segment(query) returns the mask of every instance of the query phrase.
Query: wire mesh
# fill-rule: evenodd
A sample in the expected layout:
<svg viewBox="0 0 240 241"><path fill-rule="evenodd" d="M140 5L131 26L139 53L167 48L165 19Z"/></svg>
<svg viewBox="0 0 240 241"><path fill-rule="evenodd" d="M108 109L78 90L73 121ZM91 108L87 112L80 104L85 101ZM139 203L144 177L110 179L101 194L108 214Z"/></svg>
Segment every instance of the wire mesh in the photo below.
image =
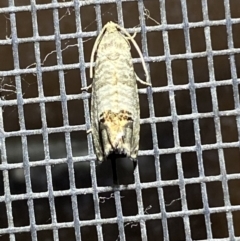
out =
<svg viewBox="0 0 240 241"><path fill-rule="evenodd" d="M0 240L79 240L240 240L240 164L239 143L240 137L239 100L240 39L238 35L240 26L239 0L227 0L198 0L194 1L178 0L74 0L70 1L50 0L5 0L0 3L0 75L1 81L0 120L1 176L3 181L0 185ZM106 162L97 166L91 135L86 133L90 126L89 106L90 94L82 92L81 88L90 84L88 71L91 50L95 39L104 24L109 21L116 21L131 33L137 32L136 40L141 48L151 76L152 88L139 88L141 113L141 138L138 165L134 172L130 160L122 159L117 162L121 186L112 185L111 163ZM138 76L145 78L137 52L132 49L133 62Z"/></svg>

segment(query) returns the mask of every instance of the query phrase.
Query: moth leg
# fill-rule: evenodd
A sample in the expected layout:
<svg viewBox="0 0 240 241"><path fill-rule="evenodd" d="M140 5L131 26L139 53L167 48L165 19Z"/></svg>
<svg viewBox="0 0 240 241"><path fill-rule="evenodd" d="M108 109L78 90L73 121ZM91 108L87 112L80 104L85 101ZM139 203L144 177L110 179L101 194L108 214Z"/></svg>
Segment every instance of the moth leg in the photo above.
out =
<svg viewBox="0 0 240 241"><path fill-rule="evenodd" d="M137 81L144 85L151 86L152 86L152 84L142 80L138 77L136 73L135 72L136 79Z"/></svg>
<svg viewBox="0 0 240 241"><path fill-rule="evenodd" d="M92 132L92 128L91 128L87 130L86 131L87 135L88 134Z"/></svg>
<svg viewBox="0 0 240 241"><path fill-rule="evenodd" d="M82 87L81 90L84 91L88 91L91 87L92 89L92 84L90 84L90 85L86 87Z"/></svg>

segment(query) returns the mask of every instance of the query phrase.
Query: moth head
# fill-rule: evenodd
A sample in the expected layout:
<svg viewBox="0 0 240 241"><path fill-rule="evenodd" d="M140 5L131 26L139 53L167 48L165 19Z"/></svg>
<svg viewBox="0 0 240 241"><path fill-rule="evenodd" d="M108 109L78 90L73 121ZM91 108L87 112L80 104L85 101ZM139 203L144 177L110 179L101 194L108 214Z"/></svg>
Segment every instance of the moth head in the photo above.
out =
<svg viewBox="0 0 240 241"><path fill-rule="evenodd" d="M118 25L114 23L111 21L107 23L106 26L106 32L111 33L118 31L117 28Z"/></svg>

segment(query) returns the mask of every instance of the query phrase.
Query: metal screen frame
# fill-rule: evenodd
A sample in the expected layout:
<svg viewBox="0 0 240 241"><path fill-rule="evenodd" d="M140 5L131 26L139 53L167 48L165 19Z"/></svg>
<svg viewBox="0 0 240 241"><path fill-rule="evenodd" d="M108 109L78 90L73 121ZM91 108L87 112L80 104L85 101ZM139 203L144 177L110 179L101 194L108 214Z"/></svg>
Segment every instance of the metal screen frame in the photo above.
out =
<svg viewBox="0 0 240 241"><path fill-rule="evenodd" d="M89 103L90 94L67 95L65 90L64 77L64 70L81 69L82 86L87 86L86 72L91 64L85 62L83 42L83 37L96 37L102 28L101 5L107 3L116 3L119 24L124 26L122 3L131 0L95 0L59 2L55 0L47 4L36 4L35 0L30 1L31 5L23 6L15 6L14 0L8 0L9 7L0 8L0 13L10 13L11 39L0 40L0 45L12 45L14 64L14 69L9 71L0 71L0 77L15 76L17 100L0 100L1 160L0 169L3 173L4 191L4 196L0 196L0 202L6 204L8 228L0 229L0 235L8 234L11 241L16 240L15 233L30 232L32 241L38 241L37 232L43 230L52 230L54 241L59 240L58 229L74 227L76 240L81 240L81 226L96 226L98 240L104 240L102 225L117 223L119 232L119 240L126 240L124 228L127 222L137 222L140 226L142 240L148 240L146 224L147 220L161 219L164 240L170 240L168 228L168 218L182 217L183 219L186 240L192 240L189 216L193 215L204 214L207 240L216 240L212 233L210 214L224 212L226 213L229 237L220 240L240 240L240 237L235 237L232 211L240 211L240 205L231 205L229 194L228 180L240 179L240 173L228 174L226 170L223 149L232 147L239 148L240 142L240 111L238 86L240 82L237 73L234 54L240 54L240 49L234 47L232 32L232 25L240 22L240 18L231 18L229 0L224 0L226 20L209 20L207 0L202 0L203 22L189 22L186 0L180 0L182 8L183 23L177 24L168 24L166 19L165 0L159 0L161 20L161 24L154 26L146 26L144 14L144 0L137 0L140 23L140 27L126 29L131 33L141 32L142 52L148 68L150 63L165 61L166 65L168 86L139 89L139 94L147 94L150 118L141 119L141 124L150 124L153 138L153 150L139 150L139 156L151 156L155 157L156 182L141 183L138 167L134 173L135 184L123 185L116 187L100 187L97 183L95 158L91 135L87 135L89 156L72 157L71 139L70 132L78 130L84 131L90 128ZM51 164L67 163L69 172L70 190L54 191L52 181ZM67 151L67 158L55 159L50 159L48 133L65 133L65 139ZM57 220L54 198L62 196L71 196L74 221L70 222L60 223ZM42 129L26 130L23 105L30 103L39 103L41 112ZM220 116L236 116L238 135L238 142L223 143L220 124ZM74 172L74 163L90 161L92 187L80 189L76 188ZM70 34L60 34L58 9L74 7L77 32ZM86 125L69 126L67 101L83 99ZM64 124L59 128L51 128L47 127L45 103L61 101ZM34 42L36 67L21 70L19 63L18 48L19 43ZM12 202L18 200L28 200L30 226L15 227L12 212ZM37 10L52 9L55 35L45 36L38 36ZM162 180L160 169L161 155L172 153L176 156L178 180ZM45 97L43 91L42 72L58 71L60 87L60 96ZM31 185L30 169L37 166L46 166L48 192L34 193ZM23 163L8 163L5 139L16 136L21 137L23 152ZM165 206L163 187L179 185L182 211L167 212ZM24 11L31 12L33 28L33 37L23 38L18 38L15 13ZM173 126L174 148L159 149L156 123L171 122ZM43 137L45 159L33 162L29 160L27 136L35 135L41 133ZM100 212L99 199L99 193L114 191L117 217L103 219ZM204 175L203 156L203 150L218 150L221 175L209 176ZM73 64L63 64L61 46L61 39L77 39L79 58L79 63ZM216 86L232 85L235 110L219 111L218 107ZM49 198L52 224L36 224L33 199ZM80 220L77 202L77 195L93 194L95 220ZM80 7L95 4L98 31L83 32L81 22ZM55 41L56 47L57 65L45 67L41 65L39 41ZM138 215L134 216L123 216L120 192L124 190L135 190L137 195ZM171 62L177 59L183 59L187 60L189 84L181 85L173 85ZM229 55L229 59L232 79L216 81L214 71L213 56ZM199 118L213 117L216 134L216 144L201 144ZM181 147L179 138L178 123L182 120L193 120L195 140L195 146ZM201 185L203 209L189 210L187 204L185 185L197 183ZM11 195L9 177L9 170L23 167L27 193ZM209 207L206 182L221 181L224 199L224 207ZM164 47L164 56L158 56L152 57L148 55L147 33L152 31L162 31ZM187 152L196 152L198 161L199 177L191 178L184 178L181 155ZM157 188L160 213L152 214L145 214L141 191L149 188ZM20 131L4 132L3 107L16 105L18 109ZM169 92L171 115L166 117L155 117L153 93ZM168 30L183 29L185 41L186 53L174 55L170 53ZM228 49L224 50L212 50L210 27L226 25ZM21 79L21 74L36 74L38 87L39 97L25 99L22 94ZM207 57L209 76L209 82L195 83L194 78L192 58ZM177 114L175 96L176 90L190 90L192 113L183 115ZM192 53L189 28L203 27L206 43L206 52ZM209 88L213 102L213 111L208 113L199 113L196 98L196 89ZM141 63L140 58L135 58L132 62Z"/></svg>

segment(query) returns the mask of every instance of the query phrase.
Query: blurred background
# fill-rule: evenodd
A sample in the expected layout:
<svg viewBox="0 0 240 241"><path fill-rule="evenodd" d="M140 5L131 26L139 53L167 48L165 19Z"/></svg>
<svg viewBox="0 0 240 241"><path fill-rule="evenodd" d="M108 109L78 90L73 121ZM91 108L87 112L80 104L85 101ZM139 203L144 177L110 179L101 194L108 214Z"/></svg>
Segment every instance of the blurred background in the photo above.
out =
<svg viewBox="0 0 240 241"><path fill-rule="evenodd" d="M0 240L31 240L31 231L17 231L14 239L7 230L9 218L6 195L6 189L15 199L11 202L14 227L30 227L29 199L22 195L27 193L26 183L28 179L25 165L21 166L24 160L23 140L20 126L25 122L25 129L33 131L26 137L29 162L37 162L29 168L32 192L40 195L32 199L36 225L48 225L53 223L51 205L53 201L56 217L55 223L72 223L74 215L71 195L65 195L64 191L70 190L72 175L77 189L92 188L93 174L89 154L93 155L91 139L85 130L86 114L89 110L90 95L82 93L81 88L86 84L90 84L88 63L96 36L94 32L109 21L119 22L121 8L125 28L139 27L140 19L144 19L147 27L153 27L146 35L147 48L143 44L140 32L135 38L147 59L153 88L148 94L144 86L140 86L140 103L142 123L140 137L139 175L141 183L154 183L157 179L156 168L160 168L161 180L167 184L160 188L163 195L161 206L157 187L153 185L142 189L143 207L145 215L158 214L164 209L167 213L176 212L167 221L169 240L186 240L186 225L190 226L190 238L196 240L208 239L208 227L211 227L212 238L231 238L229 228L233 230L235 236L239 238L240 234L240 168L238 111L239 105L239 79L233 83L234 74L231 60L235 60L236 68L235 79L239 77L240 61L240 0L195 0L187 1L181 0L103 1L95 1L85 0L78 16L71 1L31 0L0 0L0 80L1 135L0 228ZM42 241L61 240L76 241L74 225L55 230L46 228L37 232L37 238ZM76 195L80 220L95 220L94 197L93 193ZM113 218L117 216L113 190L98 193L101 218ZM120 191L123 216L134 216L138 214L138 201L135 189ZM54 32L54 12L57 9L59 19L59 33L64 36L61 40L62 65L67 66L61 73L64 83L60 83L58 69L53 67L58 65ZM121 159L117 164L120 184L127 186L134 183L133 166L129 160ZM102 187L112 187L112 174L110 161L96 166L97 186ZM161 219L150 219L146 220L147 240L163 240L163 223ZM124 224L126 240L141 240L141 230L139 222L129 222ZM117 223L102 224L103 240L119 240L119 235ZM48 152L44 140L39 90L48 98L45 102L46 124L52 131L48 131ZM40 37L45 36L39 43L40 59L42 69L41 86L36 73L36 46L33 38L35 29ZM80 227L82 240L98 240L96 225ZM189 86L190 80L196 83L195 95L198 114L195 118L200 126L197 130L192 115L193 98ZM18 44L19 68L26 71L18 75L13 71L16 67L16 55L13 51L16 41L12 35L15 26L18 39L24 39ZM190 43L187 42L182 23L186 21L183 11L187 11L188 22L197 24L189 29ZM17 95L22 95L23 100L29 100L23 106L24 121L19 119L20 103L16 101ZM40 194L49 191L49 183L52 183L52 191L62 191L54 200ZM196 145L197 131L201 134L199 144L206 146L199 153L190 148ZM10 15L13 11L5 8L12 5L19 7L15 13L16 26L11 21ZM144 72L139 62L134 65L138 77L144 79ZM181 199L182 191L186 197L185 209L193 211L190 216L182 214L184 203ZM170 53L173 58L169 65L164 42L168 40ZM236 143L223 148L214 146L222 137L222 143ZM72 173L69 168L69 147L74 160ZM207 216L202 210L207 208L219 210ZM161 25L164 18L162 14L164 1L167 26ZM176 151L176 130L179 136L180 152ZM72 127L71 131L61 128L67 125L64 116L68 116L68 124ZM226 6L229 6L231 21L226 21ZM39 163L46 159L46 152L53 164ZM229 41L228 26L231 26L233 42ZM139 58L136 50L132 47L132 58ZM40 6L36 13L37 30L34 21L35 6ZM177 129L174 125L174 114L178 114ZM215 55L205 50L210 48L206 42L208 40ZM62 4L60 8L51 7L52 2ZM6 171L5 163L20 165L13 166ZM78 47L78 38L82 38L83 48ZM78 22L82 31L78 37L74 36L79 28ZM181 177L188 181L182 186L179 181ZM214 87L209 84L211 78L216 82ZM191 57L186 56L190 44ZM227 210L226 206L235 208L232 212ZM67 101L61 95L66 92ZM207 39L208 27L211 37ZM205 18L204 13L209 17L209 23ZM156 129L157 141L153 138ZM208 9L208 13L204 12L204 5ZM153 99L154 110L150 108ZM152 118L155 112L156 123ZM206 224L209 217L211 224ZM161 154L156 152L157 146ZM20 81L16 84L17 76ZM101 24L96 20L101 19Z"/></svg>

